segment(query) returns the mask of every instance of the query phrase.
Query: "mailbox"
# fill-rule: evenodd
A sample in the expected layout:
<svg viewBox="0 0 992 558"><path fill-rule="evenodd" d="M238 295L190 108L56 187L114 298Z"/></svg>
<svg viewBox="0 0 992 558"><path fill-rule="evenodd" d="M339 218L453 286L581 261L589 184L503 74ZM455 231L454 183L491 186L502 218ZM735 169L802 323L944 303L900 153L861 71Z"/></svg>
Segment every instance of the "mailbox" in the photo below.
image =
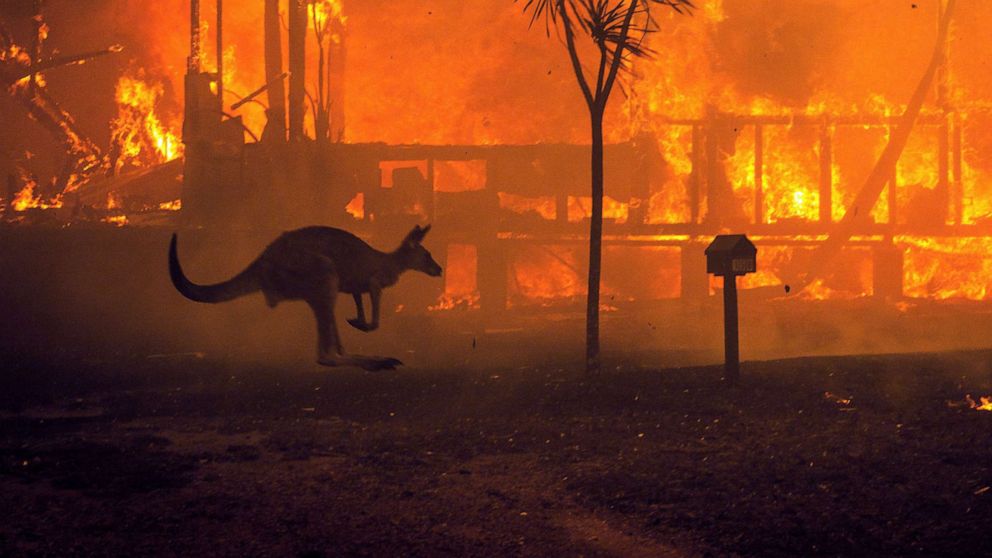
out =
<svg viewBox="0 0 992 558"><path fill-rule="evenodd" d="M723 277L724 287L723 292L724 300L725 346L725 377L728 381L735 382L739 379L738 309L736 280L738 276L756 272L756 246L744 235L718 235L705 250L708 273Z"/></svg>
<svg viewBox="0 0 992 558"><path fill-rule="evenodd" d="M754 244L744 235L718 235L706 249L705 254L707 258L707 272L718 276L743 275L756 272L756 258L757 250Z"/></svg>

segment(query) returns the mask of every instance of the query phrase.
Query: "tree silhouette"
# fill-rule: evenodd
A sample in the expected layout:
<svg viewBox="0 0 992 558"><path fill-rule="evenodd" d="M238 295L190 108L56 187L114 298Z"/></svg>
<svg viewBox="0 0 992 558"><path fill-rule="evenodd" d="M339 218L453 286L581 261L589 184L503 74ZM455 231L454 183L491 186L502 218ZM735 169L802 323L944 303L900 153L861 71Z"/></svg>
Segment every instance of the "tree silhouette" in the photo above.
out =
<svg viewBox="0 0 992 558"><path fill-rule="evenodd" d="M531 26L543 19L548 35L553 27L563 34L574 72L589 111L592 136L591 163L591 185L592 211L590 227L589 261L586 328L586 372L597 372L600 367L599 334L599 312L602 242L602 219L604 188L603 155L603 121L607 103L621 69L629 68L628 63L632 57L650 57L653 53L645 44L646 36L659 28L651 10L664 6L681 13L689 13L694 7L692 0L526 0L523 12L531 14ZM582 61L579 46L576 41L579 32L591 41L593 57L598 57L594 72L587 74Z"/></svg>

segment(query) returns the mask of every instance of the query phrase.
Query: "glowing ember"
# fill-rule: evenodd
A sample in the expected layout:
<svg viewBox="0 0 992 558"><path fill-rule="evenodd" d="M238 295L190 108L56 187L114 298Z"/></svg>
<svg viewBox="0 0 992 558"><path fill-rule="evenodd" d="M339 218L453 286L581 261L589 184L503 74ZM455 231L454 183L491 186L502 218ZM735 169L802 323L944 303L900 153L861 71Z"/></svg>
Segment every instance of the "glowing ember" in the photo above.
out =
<svg viewBox="0 0 992 558"><path fill-rule="evenodd" d="M182 203L181 199L177 199L172 201L160 203L158 207L160 210L171 211L179 211L182 207Z"/></svg>
<svg viewBox="0 0 992 558"><path fill-rule="evenodd" d="M101 221L107 223L112 224L118 227L122 227L128 224L128 219L126 215L113 215L102 219Z"/></svg>
<svg viewBox="0 0 992 558"><path fill-rule="evenodd" d="M122 201L120 195L114 192L108 192L106 205L106 209L109 210L120 209L122 206Z"/></svg>
<svg viewBox="0 0 992 558"><path fill-rule="evenodd" d="M824 393L824 399L835 403L839 405L847 406L852 403L853 399L849 397L846 398L838 396L828 391Z"/></svg>
<svg viewBox="0 0 992 558"><path fill-rule="evenodd" d="M963 401L948 401L948 406L954 408L965 407L979 411L988 411L992 412L992 395L988 396L981 396L979 399L980 403L975 401L971 394L966 394Z"/></svg>

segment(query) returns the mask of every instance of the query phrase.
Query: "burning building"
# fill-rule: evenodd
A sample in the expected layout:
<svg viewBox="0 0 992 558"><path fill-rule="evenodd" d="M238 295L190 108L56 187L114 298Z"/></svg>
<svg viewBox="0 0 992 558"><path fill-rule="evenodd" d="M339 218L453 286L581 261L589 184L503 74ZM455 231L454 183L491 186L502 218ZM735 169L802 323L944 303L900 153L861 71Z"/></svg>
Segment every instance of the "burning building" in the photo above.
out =
<svg viewBox="0 0 992 558"><path fill-rule="evenodd" d="M71 159L48 185L33 174L31 161L16 155L7 164L6 220L60 208L63 223L89 212L116 225L169 222L189 227L279 230L310 223L334 223L386 245L413 223L434 223L436 250L448 272L443 288L421 294L408 309L480 308L489 316L510 308L563 304L582 296L589 206L585 114L567 61L558 44L527 28L527 19L514 3L398 2L386 6L344 1L187 2L138 7L106 0L104 17L129 28L121 38L128 67L114 80L115 111L105 149L74 130L68 110L49 122ZM746 232L759 246L760 270L741 285L763 297L814 299L987 299L988 293L992 162L986 130L992 89L976 54L988 51L978 23L992 18L992 10L978 2L929 1L895 6L831 1L740 3L715 0L701 3L693 18L664 13L650 45L656 56L637 61L607 112L605 291L612 309L631 301L704 298L715 290L705 273L702 246L720 231ZM47 24L35 14L14 14L40 22L24 40L5 32L4 65L24 70L8 79L12 98L54 100L40 82L58 77L42 65ZM139 45L138 36L160 36L154 45ZM54 0L47 13L60 13Z"/></svg>

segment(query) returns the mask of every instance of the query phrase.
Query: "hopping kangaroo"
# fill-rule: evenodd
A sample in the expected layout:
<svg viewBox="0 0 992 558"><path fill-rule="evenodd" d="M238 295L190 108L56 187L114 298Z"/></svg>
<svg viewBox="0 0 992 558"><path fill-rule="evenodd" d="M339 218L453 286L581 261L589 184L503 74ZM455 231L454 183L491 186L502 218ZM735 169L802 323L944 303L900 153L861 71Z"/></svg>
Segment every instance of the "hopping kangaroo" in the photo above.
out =
<svg viewBox="0 0 992 558"><path fill-rule="evenodd" d="M244 270L229 280L211 285L195 285L184 274L178 259L176 234L172 236L169 252L169 271L174 287L185 297L196 302L215 303L224 302L261 290L269 306L274 307L283 300L303 300L310 306L316 319L318 338L318 363L329 366L352 365L370 370L391 369L403 363L393 358L345 354L333 315L338 292L352 294L356 305L357 317L346 321L355 328L367 332L379 328L381 290L396 283L405 270L416 270L433 277L441 276L442 269L420 243L431 228L415 226L395 251L387 253L376 250L354 235L340 229L314 226L284 233L273 242ZM367 323L362 300L363 293L369 293L372 306L372 321Z"/></svg>

